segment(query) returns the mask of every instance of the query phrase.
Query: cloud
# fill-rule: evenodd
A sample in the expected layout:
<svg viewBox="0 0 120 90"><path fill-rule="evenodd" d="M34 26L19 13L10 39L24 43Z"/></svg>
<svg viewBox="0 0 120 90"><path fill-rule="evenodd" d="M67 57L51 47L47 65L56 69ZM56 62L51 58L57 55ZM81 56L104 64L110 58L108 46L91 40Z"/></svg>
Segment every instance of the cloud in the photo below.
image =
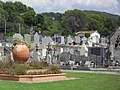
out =
<svg viewBox="0 0 120 90"><path fill-rule="evenodd" d="M119 4L117 0L75 0L73 6L74 8L86 10L86 9L89 10L103 11L106 12L114 13L118 12L118 8L120 8L118 6Z"/></svg>
<svg viewBox="0 0 120 90"><path fill-rule="evenodd" d="M32 7L38 12L63 12L67 10L74 9L90 10L104 11L106 12L115 13L119 13L119 4L118 0L3 0L6 1L20 1L27 5Z"/></svg>

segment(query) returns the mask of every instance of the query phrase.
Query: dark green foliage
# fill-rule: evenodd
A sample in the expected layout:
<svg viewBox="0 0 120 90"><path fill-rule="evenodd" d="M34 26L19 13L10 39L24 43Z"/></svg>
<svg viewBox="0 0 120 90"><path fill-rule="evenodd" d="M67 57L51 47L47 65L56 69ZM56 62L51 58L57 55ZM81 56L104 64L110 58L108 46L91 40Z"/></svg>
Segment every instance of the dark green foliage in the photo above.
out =
<svg viewBox="0 0 120 90"><path fill-rule="evenodd" d="M62 73L58 68L57 66L48 66L47 62L41 61L43 62L34 62L26 64L16 64L12 62L8 61L4 61L6 62L0 62L0 74L15 75L34 75L49 74L57 74ZM33 69L32 70L34 71L32 71L26 72L29 70ZM37 70L38 68L38 72Z"/></svg>
<svg viewBox="0 0 120 90"><path fill-rule="evenodd" d="M62 73L58 68L57 66L51 66L48 68L49 69L44 72L46 74L57 74Z"/></svg>
<svg viewBox="0 0 120 90"><path fill-rule="evenodd" d="M88 30L95 30L99 31L99 33L105 36L107 36L109 34L110 35L114 30L116 26L114 21L109 17L106 17L102 15L94 14L88 14L87 18L88 17L87 19L88 21L87 29L88 27Z"/></svg>
<svg viewBox="0 0 120 90"><path fill-rule="evenodd" d="M33 71L35 72L30 72L26 74L28 75L42 75L43 74L40 70L39 72Z"/></svg>
<svg viewBox="0 0 120 90"><path fill-rule="evenodd" d="M12 75L25 75L27 70L29 69L29 65L25 64L18 64L20 65L16 64L13 64L10 69L10 70L9 74Z"/></svg>
<svg viewBox="0 0 120 90"><path fill-rule="evenodd" d="M30 68L33 69L41 69L48 66L48 63L43 61L41 62L33 62L29 63Z"/></svg>
<svg viewBox="0 0 120 90"><path fill-rule="evenodd" d="M27 11L28 11L27 8L27 6L20 2L15 1L17 2L14 3L15 7L15 11L17 12L20 11L18 12L23 13Z"/></svg>
<svg viewBox="0 0 120 90"><path fill-rule="evenodd" d="M31 27L31 24L33 27L34 23L35 15L36 14L33 8L27 6L20 2L7 2L5 3L1 1L0 4L0 6L3 8L0 8L0 13L1 11L0 16L0 22L1 20L0 25L1 23L0 28L1 32L4 32L5 28L5 19L6 21L6 27L7 33L11 32L12 31L16 32L15 33L19 31L18 28L19 30L19 23L21 26L21 32L24 32L21 34L23 34L27 31L24 31Z"/></svg>
<svg viewBox="0 0 120 90"><path fill-rule="evenodd" d="M26 70L30 69L29 68L29 65L23 64L14 64L13 62L7 61L5 62L0 62L0 74L4 74L15 75L25 75L26 74Z"/></svg>
<svg viewBox="0 0 120 90"><path fill-rule="evenodd" d="M36 69L28 72L27 74L30 75L35 75L48 74L58 74L62 73L57 66L50 66L45 69L40 69L36 70Z"/></svg>
<svg viewBox="0 0 120 90"><path fill-rule="evenodd" d="M9 68L10 68L13 63L13 61L0 61L0 69Z"/></svg>
<svg viewBox="0 0 120 90"><path fill-rule="evenodd" d="M25 23L26 24L30 26L34 25L35 23L35 12L33 11L28 11L23 14L23 18Z"/></svg>
<svg viewBox="0 0 120 90"><path fill-rule="evenodd" d="M120 27L120 15L118 18L118 24Z"/></svg>
<svg viewBox="0 0 120 90"><path fill-rule="evenodd" d="M66 31L67 34L71 34L71 32L74 33L72 32L77 32L85 29L86 25L86 14L83 12L79 10L69 10L67 11L66 11L62 18L62 25L65 31L64 30L64 34Z"/></svg>

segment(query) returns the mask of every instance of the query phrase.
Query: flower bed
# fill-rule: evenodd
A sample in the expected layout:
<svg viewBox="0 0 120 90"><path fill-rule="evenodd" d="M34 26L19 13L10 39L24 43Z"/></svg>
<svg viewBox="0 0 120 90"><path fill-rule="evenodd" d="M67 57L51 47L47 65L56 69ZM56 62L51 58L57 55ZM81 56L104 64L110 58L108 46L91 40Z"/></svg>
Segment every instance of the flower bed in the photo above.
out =
<svg viewBox="0 0 120 90"><path fill-rule="evenodd" d="M58 80L62 80L66 79L65 74L62 73L61 70L59 70L57 66L49 66L44 62L40 62L39 64L39 62L24 64L16 64L14 63L9 65L9 62L1 62L0 65L0 79L5 80L21 81L23 82L27 81L28 82L35 82L39 81L37 82L51 81ZM44 67L47 66L46 68ZM44 68L46 69L43 69Z"/></svg>

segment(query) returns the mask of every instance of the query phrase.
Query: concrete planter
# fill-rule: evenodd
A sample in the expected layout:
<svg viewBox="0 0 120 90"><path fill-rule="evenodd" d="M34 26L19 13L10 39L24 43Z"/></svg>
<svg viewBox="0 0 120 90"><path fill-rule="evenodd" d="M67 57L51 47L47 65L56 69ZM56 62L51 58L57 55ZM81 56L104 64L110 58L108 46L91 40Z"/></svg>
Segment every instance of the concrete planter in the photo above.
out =
<svg viewBox="0 0 120 90"><path fill-rule="evenodd" d="M1 80L10 80L14 81L27 82L43 82L52 81L56 80L54 81L59 80L65 80L66 78L65 74L63 73L61 74L52 74L38 75L7 75L1 74L0 77Z"/></svg>

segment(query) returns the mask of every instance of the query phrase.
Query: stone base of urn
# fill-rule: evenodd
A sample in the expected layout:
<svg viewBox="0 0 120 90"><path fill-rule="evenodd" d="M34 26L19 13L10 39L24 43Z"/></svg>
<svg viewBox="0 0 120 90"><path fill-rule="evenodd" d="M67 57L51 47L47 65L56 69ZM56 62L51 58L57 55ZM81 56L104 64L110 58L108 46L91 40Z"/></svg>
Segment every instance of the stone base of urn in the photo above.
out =
<svg viewBox="0 0 120 90"><path fill-rule="evenodd" d="M1 80L10 80L14 81L27 82L44 82L53 81L62 80L66 80L67 78L64 73L60 74L53 74L39 75L5 75L1 74L0 77Z"/></svg>

